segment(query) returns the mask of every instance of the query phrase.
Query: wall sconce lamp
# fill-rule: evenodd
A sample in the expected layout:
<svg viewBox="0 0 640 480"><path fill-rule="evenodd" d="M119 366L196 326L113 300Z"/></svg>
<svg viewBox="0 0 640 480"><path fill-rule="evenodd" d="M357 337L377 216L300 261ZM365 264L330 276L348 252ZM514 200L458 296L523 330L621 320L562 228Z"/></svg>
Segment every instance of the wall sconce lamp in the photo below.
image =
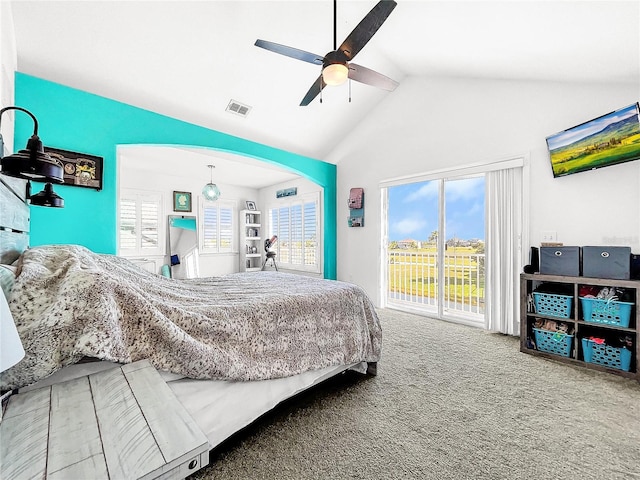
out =
<svg viewBox="0 0 640 480"><path fill-rule="evenodd" d="M26 179L27 183L26 197L33 205L53 207L64 207L64 200L54 192L51 182L63 183L63 166L61 162L45 153L42 142L38 136L38 123L36 117L26 109L14 106L10 106L0 110L0 124L3 112L10 110L16 110L24 112L30 116L34 123L34 131L27 143L26 148L14 154L3 157L4 149L2 138L0 133L0 157L1 173L9 176ZM46 182L44 190L32 196L30 190L30 180Z"/></svg>

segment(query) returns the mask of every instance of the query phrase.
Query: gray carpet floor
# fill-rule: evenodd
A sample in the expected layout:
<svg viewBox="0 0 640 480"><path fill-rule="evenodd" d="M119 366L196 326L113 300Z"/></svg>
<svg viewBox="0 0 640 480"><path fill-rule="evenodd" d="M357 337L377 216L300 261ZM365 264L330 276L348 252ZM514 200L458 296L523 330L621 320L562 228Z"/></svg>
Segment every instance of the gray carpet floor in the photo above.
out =
<svg viewBox="0 0 640 480"><path fill-rule="evenodd" d="M383 327L383 353L376 378L352 373L343 374L279 406L211 453L212 464L194 475L194 479L530 479L570 479L589 480L640 479L640 384L636 381L520 353L517 338L391 310L378 311Z"/></svg>

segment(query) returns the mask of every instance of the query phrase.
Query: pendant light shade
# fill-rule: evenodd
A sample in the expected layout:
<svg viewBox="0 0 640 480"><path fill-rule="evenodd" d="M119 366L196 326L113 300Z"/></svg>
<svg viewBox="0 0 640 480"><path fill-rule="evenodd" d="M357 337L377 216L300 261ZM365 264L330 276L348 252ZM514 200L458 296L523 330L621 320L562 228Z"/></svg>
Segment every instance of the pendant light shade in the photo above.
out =
<svg viewBox="0 0 640 480"><path fill-rule="evenodd" d="M217 185L213 183L212 174L213 168L215 168L214 165L208 165L211 174L210 179L210 183L206 184L203 188L202 193L206 200L211 201L217 200L221 196L221 192Z"/></svg>
<svg viewBox="0 0 640 480"><path fill-rule="evenodd" d="M58 195L53 191L53 187L51 183L46 183L44 190L30 197L30 201L32 205L51 207L64 208L64 199Z"/></svg>

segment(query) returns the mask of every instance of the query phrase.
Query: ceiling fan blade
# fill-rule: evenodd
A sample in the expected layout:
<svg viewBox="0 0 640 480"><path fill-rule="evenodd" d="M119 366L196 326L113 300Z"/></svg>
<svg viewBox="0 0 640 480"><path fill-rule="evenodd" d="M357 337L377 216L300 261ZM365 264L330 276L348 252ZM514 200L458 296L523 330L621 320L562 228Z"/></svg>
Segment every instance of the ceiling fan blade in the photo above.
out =
<svg viewBox="0 0 640 480"><path fill-rule="evenodd" d="M391 0L381 0L362 20L349 35L338 49L344 53L348 61L354 58L357 53L364 47L377 31L397 5L395 1Z"/></svg>
<svg viewBox="0 0 640 480"><path fill-rule="evenodd" d="M301 102L299 106L305 106L309 105L326 85L327 85L322 78L321 74L314 82L309 90Z"/></svg>
<svg viewBox="0 0 640 480"><path fill-rule="evenodd" d="M393 91L397 87L399 83L388 77L365 67L351 63L349 63L349 68L348 77L353 80L389 91Z"/></svg>
<svg viewBox="0 0 640 480"><path fill-rule="evenodd" d="M298 49L291 47L259 39L255 41L255 46L257 46L273 52L277 53L300 60L322 66L324 58L322 55L318 55Z"/></svg>

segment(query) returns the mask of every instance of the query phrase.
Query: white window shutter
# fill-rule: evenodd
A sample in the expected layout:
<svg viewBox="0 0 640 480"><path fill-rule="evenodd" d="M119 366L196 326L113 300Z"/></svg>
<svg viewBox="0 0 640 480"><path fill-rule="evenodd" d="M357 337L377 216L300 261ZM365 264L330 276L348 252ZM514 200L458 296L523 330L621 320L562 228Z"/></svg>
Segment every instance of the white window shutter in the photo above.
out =
<svg viewBox="0 0 640 480"><path fill-rule="evenodd" d="M275 248L278 259L278 263L282 268L296 270L314 271L319 272L321 268L319 264L321 256L319 252L318 231L318 195L289 201L285 204L278 202L278 206L268 209L270 224L270 235L277 235L278 239Z"/></svg>
<svg viewBox="0 0 640 480"><path fill-rule="evenodd" d="M119 208L119 254L128 256L149 255L163 255L161 222L162 206L162 196L158 194L153 194L131 190L121 192Z"/></svg>
<svg viewBox="0 0 640 480"><path fill-rule="evenodd" d="M236 213L235 205L230 202L208 202L203 199L201 205L200 235L201 241L201 253L230 253L236 251Z"/></svg>

